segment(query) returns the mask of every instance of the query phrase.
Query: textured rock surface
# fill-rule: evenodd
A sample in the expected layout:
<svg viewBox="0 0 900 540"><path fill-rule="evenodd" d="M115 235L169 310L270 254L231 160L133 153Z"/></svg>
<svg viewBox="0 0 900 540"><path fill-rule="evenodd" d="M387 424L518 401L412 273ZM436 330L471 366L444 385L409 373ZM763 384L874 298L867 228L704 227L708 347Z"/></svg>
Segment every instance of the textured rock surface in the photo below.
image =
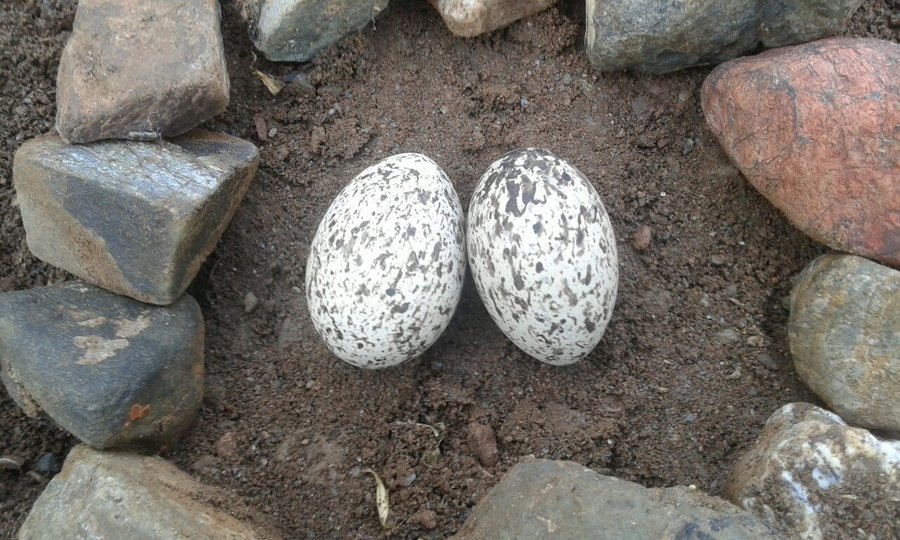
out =
<svg viewBox="0 0 900 540"><path fill-rule="evenodd" d="M229 83L220 28L219 6L217 0L156 0L149 2L138 0L80 0L70 39L62 54L57 77L57 129L64 140L81 143L110 138L145 140L184 133L225 110L229 100Z"/></svg>
<svg viewBox="0 0 900 540"><path fill-rule="evenodd" d="M474 508L468 520L455 538L459 540L490 540L547 538L576 540L581 539L639 540L650 539L735 539L760 540L777 538L769 527L753 516L724 501L687 488L648 489L634 483L601 475L574 462L541 460L528 460L513 467L505 476Z"/></svg>
<svg viewBox="0 0 900 540"><path fill-rule="evenodd" d="M540 12L555 4L556 0L428 0L437 9L449 30L455 35L463 37L472 37L490 32L506 26L517 20L525 18Z"/></svg>
<svg viewBox="0 0 900 540"><path fill-rule="evenodd" d="M797 403L784 406L771 416L752 449L739 460L726 486L726 497L776 526L789 538L815 539L846 538L898 538L900 531L900 442L881 441L865 430L849 427L834 414L806 403Z"/></svg>
<svg viewBox="0 0 900 540"><path fill-rule="evenodd" d="M859 257L848 255L825 255L815 260L798 276L791 294L791 311L788 326L790 348L798 375L833 410L850 424L871 429L900 431L900 272Z"/></svg>
<svg viewBox="0 0 900 540"><path fill-rule="evenodd" d="M109 141L83 145L67 145L56 135L46 135L23 144L14 157L14 178L29 247L35 256L108 290L154 304L170 304L183 293L218 240L242 198L258 166L258 151L251 143L222 134L197 130L171 141L142 143Z"/></svg>
<svg viewBox="0 0 900 540"><path fill-rule="evenodd" d="M256 15L256 23L252 33L254 44L269 59L275 61L303 62L309 60L322 50L349 34L360 29L375 20L376 16L388 6L389 0L249 0L249 4Z"/></svg>
<svg viewBox="0 0 900 540"><path fill-rule="evenodd" d="M900 267L900 133L900 44L870 39L836 38L773 51L727 63L714 70L703 84L702 105L708 124L725 151L747 179L800 230L834 249L860 255Z"/></svg>
<svg viewBox="0 0 900 540"><path fill-rule="evenodd" d="M202 400L204 325L199 306L189 295L168 307L149 306L75 281L56 285L0 295L0 375L10 395L30 417L44 412L63 428L91 446L100 448L131 447L155 451L174 442L193 420Z"/></svg>
<svg viewBox="0 0 900 540"><path fill-rule="evenodd" d="M62 470L48 485L36 502L19 532L19 540L41 540L50 538L159 539L189 538L193 540L244 540L267 538L233 517L215 509L206 502L221 497L215 489L201 484L162 459L115 452L99 452L84 446L76 446L69 454Z"/></svg>
<svg viewBox="0 0 900 540"><path fill-rule="evenodd" d="M736 0L725 2L714 0L696 0L688 2L675 2L660 0L587 0L586 5L586 48L591 63L601 71L632 70L653 73L665 73L693 66L719 63L750 51L761 43L769 47L782 46L835 35L844 27L862 0L801 0L790 2L779 0Z"/></svg>

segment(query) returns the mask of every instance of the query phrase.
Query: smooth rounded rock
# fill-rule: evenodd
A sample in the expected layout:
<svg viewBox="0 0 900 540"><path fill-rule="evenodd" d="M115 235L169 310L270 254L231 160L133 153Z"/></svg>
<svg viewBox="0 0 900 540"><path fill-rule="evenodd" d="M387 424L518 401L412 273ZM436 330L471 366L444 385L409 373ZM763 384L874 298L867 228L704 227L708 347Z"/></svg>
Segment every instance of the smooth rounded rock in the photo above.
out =
<svg viewBox="0 0 900 540"><path fill-rule="evenodd" d="M798 375L828 406L850 424L873 429L900 431L900 272L857 256L832 254L815 259L796 279L791 294L791 309L788 327L790 349Z"/></svg>
<svg viewBox="0 0 900 540"><path fill-rule="evenodd" d="M812 238L836 250L859 255L900 268L900 137L897 130L900 118L900 44L874 39L836 38L775 50L722 64L708 76L701 90L701 103L708 125L724 150L750 183L799 229Z"/></svg>
<svg viewBox="0 0 900 540"><path fill-rule="evenodd" d="M576 362L590 353L599 342L612 315L618 285L618 260L614 231L600 197L589 181L576 169L547 150L529 148L512 152L490 165L475 188L469 209L467 235L469 263L477 289L491 317L508 338L529 355L547 364L564 365Z"/></svg>
<svg viewBox="0 0 900 540"><path fill-rule="evenodd" d="M170 306L162 307L145 304L76 282L65 283L0 295L0 377L11 397L30 416L45 414L82 441L96 448L133 448L155 452L173 444L195 418L201 404L203 389L204 324L200 308L190 296L185 296Z"/></svg>
<svg viewBox="0 0 900 540"><path fill-rule="evenodd" d="M311 319L316 330L330 350L344 361L363 368L380 368L396 365L418 356L434 343L449 323L461 295L465 272L464 217L458 197L445 173L430 158L411 153L392 156L364 170L341 191L323 216L310 247L306 272L306 298Z"/></svg>

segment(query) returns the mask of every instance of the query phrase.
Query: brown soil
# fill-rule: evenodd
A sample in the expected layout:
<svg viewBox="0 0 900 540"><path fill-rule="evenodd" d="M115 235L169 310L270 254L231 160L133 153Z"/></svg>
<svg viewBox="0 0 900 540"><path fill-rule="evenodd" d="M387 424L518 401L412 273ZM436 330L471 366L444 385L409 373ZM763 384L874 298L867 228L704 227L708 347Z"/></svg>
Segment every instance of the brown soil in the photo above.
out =
<svg viewBox="0 0 900 540"><path fill-rule="evenodd" d="M261 147L262 165L248 196L190 292L201 302L207 322L207 394L199 421L169 457L204 482L223 487L260 512L252 520L281 530L286 538L368 538L381 536L369 467L381 475L391 492L390 536L404 538L441 538L457 530L478 498L524 455L574 460L597 470L652 486L691 484L717 495L732 465L752 442L770 413L787 402L816 399L797 381L786 348L784 299L792 276L823 250L794 229L732 169L704 124L697 94L708 68L659 77L597 74L583 53L583 3L573 1L487 37L465 40L452 37L426 2L395 0L388 12L360 34L346 39L309 65L274 65L255 55L233 3L223 2L232 97L228 112L208 126L252 140ZM574 163L594 183L608 207L618 238L621 274L618 305L601 345L584 361L567 369L542 365L516 350L493 325L469 280L455 318L439 342L417 362L375 373L351 368L331 356L315 335L307 315L303 291L305 259L318 220L343 185L369 164L395 152L424 152L444 167L466 205L475 182L490 163L511 149L528 145L545 147ZM11 180L11 156L22 142L49 130L53 124L55 67L73 18L73 2L54 0L0 0L0 292L38 286L67 277L28 254ZM47 422L26 418L0 389L0 452L25 458L22 471L0 471L0 537L12 537L47 481L32 473L41 455L50 451L60 460L76 441ZM897 1L866 0L847 33L899 40L900 31L888 23ZM499 463L482 467L467 443L469 423L489 424L497 434ZM294 82L274 98L253 74L254 68ZM413 515L425 508L437 513L437 527L427 531ZM650 248L639 252L633 235L644 226L651 229ZM257 309L246 315L243 298L250 291L260 299ZM441 439L419 423L439 427Z"/></svg>

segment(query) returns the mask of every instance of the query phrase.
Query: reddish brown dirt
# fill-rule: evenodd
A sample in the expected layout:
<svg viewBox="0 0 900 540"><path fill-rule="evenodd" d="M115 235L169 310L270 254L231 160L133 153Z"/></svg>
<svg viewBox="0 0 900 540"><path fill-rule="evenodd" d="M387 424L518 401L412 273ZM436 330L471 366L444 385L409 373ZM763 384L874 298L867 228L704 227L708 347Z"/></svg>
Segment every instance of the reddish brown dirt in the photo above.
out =
<svg viewBox="0 0 900 540"><path fill-rule="evenodd" d="M426 2L395 0L388 12L360 34L344 40L310 65L276 65L256 57L234 5L224 1L225 30L233 92L229 112L208 126L253 140L261 147L261 170L241 209L191 290L203 307L207 323L207 393L199 422L169 457L203 481L224 488L260 512L252 519L280 529L286 538L370 538L380 536L370 467L383 476L391 493L390 537L442 538L456 530L480 496L523 455L575 460L599 471L653 486L692 484L717 495L728 472L774 410L787 402L815 399L797 380L786 349L784 298L792 276L823 250L797 231L732 169L704 124L697 93L708 68L659 77L596 74L583 56L583 13L573 1L487 37L465 40L452 37ZM424 152L444 167L466 205L474 185L489 163L513 148L542 145L569 160L593 181L608 207L618 238L621 274L618 305L601 345L587 360L566 369L542 365L517 351L494 326L469 281L453 322L438 343L419 360L396 369L370 373L351 368L329 355L308 322L303 292L305 257L318 220L341 187L366 166L394 152ZM0 293L66 278L28 253L11 183L11 156L21 143L52 128L56 62L73 18L73 3L53 0L0 0ZM0 454L20 455L27 462L21 471L0 471L0 537L12 537L46 482L31 472L46 451L62 458L75 441L48 422L26 418L0 389ZM867 0L852 22L849 34L899 40L898 28L888 23L897 1ZM469 423L492 426L499 446L499 463L483 468L467 444ZM275 98L252 73L255 68L294 82ZM650 248L638 252L632 238L641 227L651 228ZM426 508L436 512L436 528L427 531L413 515ZM258 308L246 315L243 298L250 291L260 299ZM441 439L417 423L441 427Z"/></svg>

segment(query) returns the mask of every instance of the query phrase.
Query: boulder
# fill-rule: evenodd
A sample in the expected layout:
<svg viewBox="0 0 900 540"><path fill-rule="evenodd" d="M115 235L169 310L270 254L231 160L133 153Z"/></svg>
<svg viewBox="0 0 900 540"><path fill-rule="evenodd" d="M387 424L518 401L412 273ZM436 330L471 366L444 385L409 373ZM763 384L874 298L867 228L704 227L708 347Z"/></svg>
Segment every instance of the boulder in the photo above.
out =
<svg viewBox="0 0 900 540"><path fill-rule="evenodd" d="M271 61L305 62L345 36L363 28L388 6L389 0L243 0L257 20L251 30L251 36L256 47Z"/></svg>
<svg viewBox="0 0 900 540"><path fill-rule="evenodd" d="M870 258L894 266L900 266L900 137L896 132L900 117L900 44L871 39L836 38L772 51L722 64L708 76L701 91L702 106L709 126L729 157L749 181L801 231L832 248Z"/></svg>
<svg viewBox="0 0 900 540"><path fill-rule="evenodd" d="M199 305L188 295L169 307L151 306L76 282L60 284L0 295L0 377L14 401L30 416L45 414L85 443L98 448L123 447L154 451L173 444L194 419L201 403L203 386L204 323Z"/></svg>
<svg viewBox="0 0 900 540"><path fill-rule="evenodd" d="M714 0L696 0L688 2L673 2L666 0L586 0L586 48L591 63L602 71L632 70L650 73L664 73L699 65L716 64L751 51L761 44L768 47L784 46L839 34L862 0L798 0L791 2L780 0L736 0L725 2Z"/></svg>
<svg viewBox="0 0 900 540"><path fill-rule="evenodd" d="M80 0L70 37L60 60L57 79L57 129L64 141L82 143L103 139L155 140L162 136L174 136L185 132L225 110L229 101L229 82L220 27L219 6L217 0L155 0L151 2L136 0Z"/></svg>
<svg viewBox="0 0 900 540"><path fill-rule="evenodd" d="M108 141L84 145L69 145L52 133L27 142L15 153L13 174L29 248L36 257L66 270L97 286L152 304L169 304L181 296L222 234L249 185L258 165L258 150L251 143L222 134L197 130L173 140L149 143Z"/></svg>
<svg viewBox="0 0 900 540"><path fill-rule="evenodd" d="M555 4L557 0L428 0L440 14L449 30L454 34L461 37L472 37L488 33L506 26L516 21L536 14Z"/></svg>
<svg viewBox="0 0 900 540"><path fill-rule="evenodd" d="M688 488L647 489L637 484L599 474L574 462L531 459L518 464L476 505L467 521L455 538L459 540L489 540L550 538L559 539L635 540L654 539L746 539L760 540L778 538L769 527L752 515L722 500Z"/></svg>
<svg viewBox="0 0 900 540"><path fill-rule="evenodd" d="M837 538L896 538L900 521L900 442L881 441L866 430L849 427L836 415L807 403L794 403L782 407L769 419L754 446L739 460L726 485L725 494L732 501L775 526L788 538L810 539Z"/></svg>
<svg viewBox="0 0 900 540"><path fill-rule="evenodd" d="M220 490L198 483L185 473L158 457L148 457L116 452L99 452L84 446L76 446L69 454L61 471L47 486L35 503L19 532L18 540L40 540L52 538L68 538L142 539L243 540L273 538L212 507L206 501L224 498Z"/></svg>
<svg viewBox="0 0 900 540"><path fill-rule="evenodd" d="M798 375L828 406L850 424L866 428L900 432L900 272L857 256L836 254L822 256L811 263L796 279L791 294L791 309L788 327L790 349Z"/></svg>

